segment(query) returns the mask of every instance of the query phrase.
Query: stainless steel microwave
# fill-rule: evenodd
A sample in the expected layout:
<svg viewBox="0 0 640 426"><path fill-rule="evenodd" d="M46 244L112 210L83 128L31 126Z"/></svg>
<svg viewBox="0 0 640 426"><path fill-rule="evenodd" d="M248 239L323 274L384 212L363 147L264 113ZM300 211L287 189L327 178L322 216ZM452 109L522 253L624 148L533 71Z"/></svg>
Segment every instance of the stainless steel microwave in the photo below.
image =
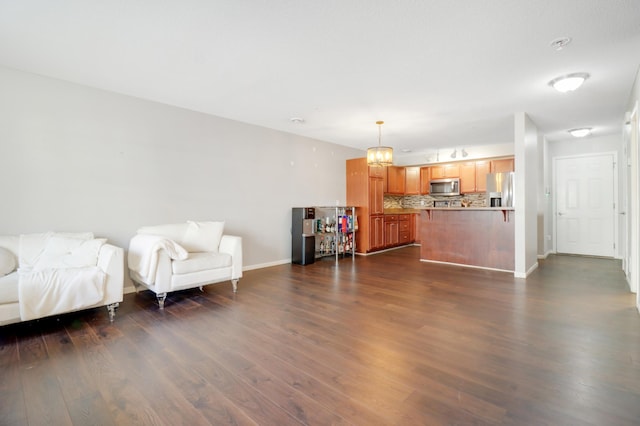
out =
<svg viewBox="0 0 640 426"><path fill-rule="evenodd" d="M446 179L436 179L430 181L430 195L434 196L443 195L451 196L456 195L460 195L460 187L459 178L448 178Z"/></svg>

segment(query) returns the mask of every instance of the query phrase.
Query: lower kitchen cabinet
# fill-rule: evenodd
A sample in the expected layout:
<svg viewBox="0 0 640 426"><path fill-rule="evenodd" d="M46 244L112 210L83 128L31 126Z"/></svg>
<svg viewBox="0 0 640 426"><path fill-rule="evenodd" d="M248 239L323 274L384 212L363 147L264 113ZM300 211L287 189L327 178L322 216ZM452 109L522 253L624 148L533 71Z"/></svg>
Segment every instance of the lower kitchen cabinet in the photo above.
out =
<svg viewBox="0 0 640 426"><path fill-rule="evenodd" d="M371 251L379 250L385 248L385 238L384 215L371 215L369 221L370 225L369 234L369 247Z"/></svg>
<svg viewBox="0 0 640 426"><path fill-rule="evenodd" d="M398 244L403 245L409 244L413 242L412 233L412 224L410 219L412 215L408 214L402 214L398 216Z"/></svg>
<svg viewBox="0 0 640 426"><path fill-rule="evenodd" d="M384 231L385 239L384 244L386 248L391 247L398 245L399 239L399 234L398 215L384 215Z"/></svg>

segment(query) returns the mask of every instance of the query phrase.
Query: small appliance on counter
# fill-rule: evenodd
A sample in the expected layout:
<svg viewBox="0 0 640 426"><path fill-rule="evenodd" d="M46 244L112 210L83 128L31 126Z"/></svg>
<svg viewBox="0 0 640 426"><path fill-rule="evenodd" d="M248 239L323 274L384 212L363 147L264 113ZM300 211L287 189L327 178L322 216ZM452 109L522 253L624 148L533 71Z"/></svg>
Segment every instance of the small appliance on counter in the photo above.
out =
<svg viewBox="0 0 640 426"><path fill-rule="evenodd" d="M462 203L461 200L434 200L433 202L433 206L437 208L447 208L462 207Z"/></svg>
<svg viewBox="0 0 640 426"><path fill-rule="evenodd" d="M502 173L491 173L487 174L487 185L486 206L491 207L514 207L514 172L504 172Z"/></svg>

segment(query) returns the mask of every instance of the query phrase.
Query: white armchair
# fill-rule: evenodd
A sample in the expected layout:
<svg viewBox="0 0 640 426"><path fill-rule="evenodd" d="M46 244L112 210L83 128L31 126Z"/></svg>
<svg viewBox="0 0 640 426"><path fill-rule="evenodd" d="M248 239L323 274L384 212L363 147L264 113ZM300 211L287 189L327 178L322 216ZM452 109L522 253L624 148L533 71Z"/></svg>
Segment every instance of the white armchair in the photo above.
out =
<svg viewBox="0 0 640 426"><path fill-rule="evenodd" d="M151 226L140 228L130 242L128 254L128 265L131 278L135 285L144 287L156 293L160 309L164 309L165 299L170 292L198 287L202 290L203 285L231 281L234 293L237 292L237 284L242 275L242 239L238 236L223 235L224 222L195 222L189 221L185 223Z"/></svg>

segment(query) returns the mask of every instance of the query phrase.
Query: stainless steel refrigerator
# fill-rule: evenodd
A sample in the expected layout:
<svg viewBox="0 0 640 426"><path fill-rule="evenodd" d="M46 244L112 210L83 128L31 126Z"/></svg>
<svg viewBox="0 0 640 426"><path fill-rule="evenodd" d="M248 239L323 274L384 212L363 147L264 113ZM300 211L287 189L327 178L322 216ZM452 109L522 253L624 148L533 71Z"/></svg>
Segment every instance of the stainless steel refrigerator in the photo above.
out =
<svg viewBox="0 0 640 426"><path fill-rule="evenodd" d="M504 172L502 173L491 173L487 174L487 183L486 206L489 207L514 207L514 172Z"/></svg>

